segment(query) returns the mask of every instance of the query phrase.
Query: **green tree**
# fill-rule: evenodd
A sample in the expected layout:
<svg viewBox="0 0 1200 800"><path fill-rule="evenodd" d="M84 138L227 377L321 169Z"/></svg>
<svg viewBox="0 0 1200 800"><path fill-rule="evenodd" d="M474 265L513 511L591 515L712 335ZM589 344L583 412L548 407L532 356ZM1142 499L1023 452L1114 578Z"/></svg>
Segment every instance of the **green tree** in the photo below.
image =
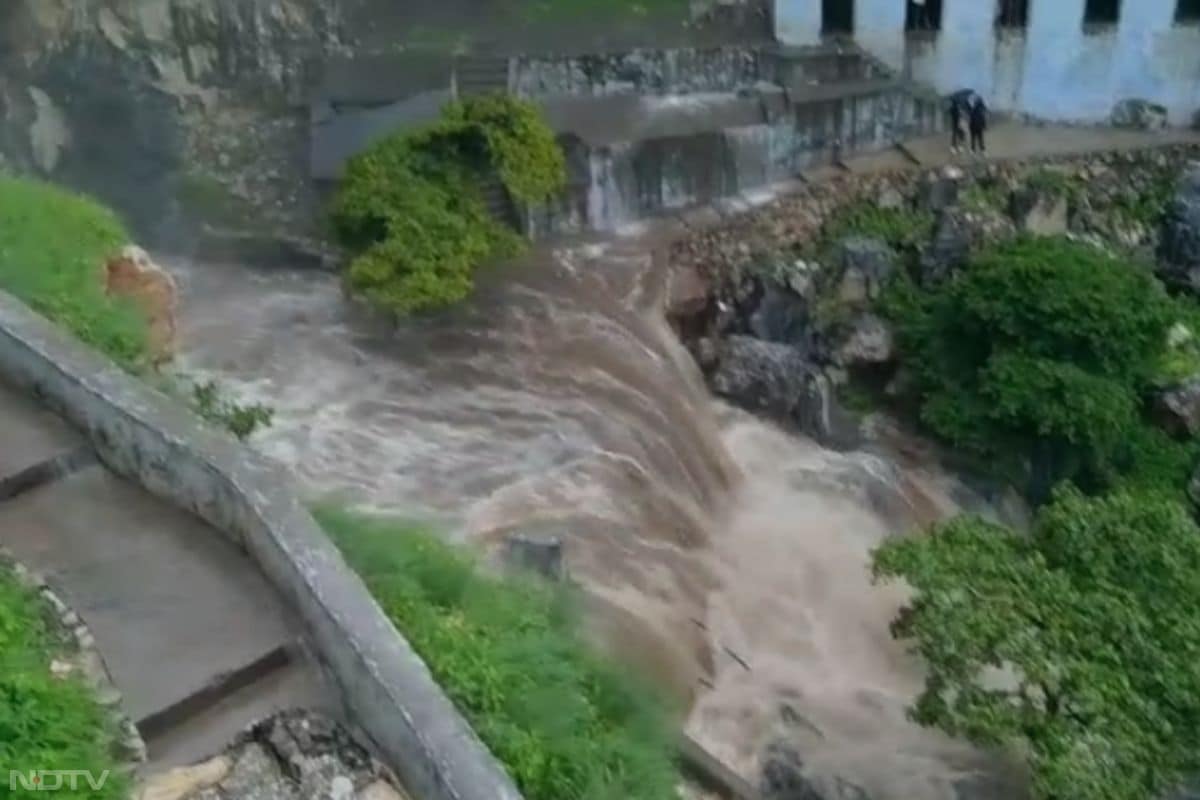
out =
<svg viewBox="0 0 1200 800"><path fill-rule="evenodd" d="M1120 493L1090 499L1072 488L1060 490L1039 515L1031 535L1020 534L969 516L935 527L930 536L892 541L875 552L874 572L877 579L904 579L916 592L893 624L893 635L912 642L929 667L925 688L910 713L916 721L984 745L1008 747L1028 759L1038 800L1150 800L1200 769L1200 620L1193 608L1200 589L1200 531L1182 506L1158 494Z"/></svg>
<svg viewBox="0 0 1200 800"><path fill-rule="evenodd" d="M913 370L921 397L921 418L933 431L975 454L1012 465L1031 465L1030 495L1044 501L1051 487L1063 479L1094 480L1130 458L1123 451L1141 423L1141 397L1160 362L1173 312L1168 296L1150 273L1091 247L1057 238L1031 238L1000 244L977 255L959 277L927 292L903 282L892 291L885 308L897 323L906 364Z"/></svg>
<svg viewBox="0 0 1200 800"><path fill-rule="evenodd" d="M565 182L564 157L552 132L533 105L507 95L480 96L447 106L438 122L423 129L393 135L352 160L333 204L332 219L335 236L353 255L346 274L350 286L376 305L398 315L440 307L461 299L472 291L475 268L487 260L516 254L522 246L518 235L490 217L483 200L482 187L494 175L513 198L527 204L548 200Z"/></svg>

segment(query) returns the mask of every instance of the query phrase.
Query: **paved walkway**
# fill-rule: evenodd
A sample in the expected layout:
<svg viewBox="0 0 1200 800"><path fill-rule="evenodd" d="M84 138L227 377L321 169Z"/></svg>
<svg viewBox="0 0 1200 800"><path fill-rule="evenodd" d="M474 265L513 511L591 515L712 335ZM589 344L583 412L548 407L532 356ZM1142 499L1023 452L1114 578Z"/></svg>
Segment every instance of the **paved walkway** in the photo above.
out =
<svg viewBox="0 0 1200 800"><path fill-rule="evenodd" d="M335 710L316 670L301 648L299 629L250 559L218 532L99 466L79 435L0 382L0 543L28 566L41 572L89 626L129 713L147 742L150 758L147 772L191 762L221 750L245 725L280 709L302 707L330 712Z"/></svg>
<svg viewBox="0 0 1200 800"><path fill-rule="evenodd" d="M1177 129L1153 132L1070 126L1037 126L1014 123L1001 123L988 132L987 161L1023 160L1040 157L1082 156L1094 153L1142 149L1179 144L1200 144L1200 131ZM845 165L852 173L867 173L891 169L941 166L952 163L971 163L976 158L968 154L955 155L949 151L949 132L907 141L901 147L847 159Z"/></svg>

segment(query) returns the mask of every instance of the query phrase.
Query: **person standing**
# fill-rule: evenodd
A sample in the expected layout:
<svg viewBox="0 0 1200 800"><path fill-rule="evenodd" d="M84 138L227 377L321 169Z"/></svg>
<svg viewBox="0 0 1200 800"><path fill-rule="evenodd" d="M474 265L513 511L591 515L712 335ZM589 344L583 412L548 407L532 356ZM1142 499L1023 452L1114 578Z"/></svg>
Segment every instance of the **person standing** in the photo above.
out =
<svg viewBox="0 0 1200 800"><path fill-rule="evenodd" d="M982 154L986 153L985 135L988 123L988 110L981 96L976 94L971 103L968 114L972 152Z"/></svg>
<svg viewBox="0 0 1200 800"><path fill-rule="evenodd" d="M953 153L957 154L962 146L965 137L963 129L963 116L964 110L963 105L956 96L950 100L949 115L952 137L951 149Z"/></svg>
<svg viewBox="0 0 1200 800"><path fill-rule="evenodd" d="M966 144L966 136L965 127L969 114L972 102L976 94L972 89L967 88L958 90L949 96L949 118L952 139L951 144L952 152L956 153Z"/></svg>

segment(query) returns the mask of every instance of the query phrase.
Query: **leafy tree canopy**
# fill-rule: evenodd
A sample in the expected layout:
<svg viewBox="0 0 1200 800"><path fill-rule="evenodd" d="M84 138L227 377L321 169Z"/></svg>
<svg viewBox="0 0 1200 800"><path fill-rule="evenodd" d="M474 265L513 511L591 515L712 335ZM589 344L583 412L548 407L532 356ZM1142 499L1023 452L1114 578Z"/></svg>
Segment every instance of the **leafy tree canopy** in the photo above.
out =
<svg viewBox="0 0 1200 800"><path fill-rule="evenodd" d="M552 132L533 105L506 95L481 96L448 105L436 125L390 137L353 159L332 207L334 234L354 254L347 275L350 286L384 309L400 315L435 308L460 300L472 290L475 268L489 259L516 254L522 245L516 234L488 215L480 189L491 176L497 176L514 199L533 204L551 197L565 182L564 158Z"/></svg>
<svg viewBox="0 0 1200 800"><path fill-rule="evenodd" d="M979 455L1016 461L1032 459L1041 500L1060 479L1102 474L1130 455L1125 452L1140 425L1141 394L1160 362L1174 310L1168 296L1151 274L1091 247L1059 238L1027 238L1001 244L979 253L962 273L942 286L922 291L904 282L893 289L886 310L897 322L906 364L913 370L922 399L922 419L938 434Z"/></svg>
<svg viewBox="0 0 1200 800"><path fill-rule="evenodd" d="M1200 767L1200 619L1193 607L1200 590L1200 530L1181 506L1159 495L1120 492L1101 498L1087 498L1074 489L1062 489L1040 513L1031 535L1021 535L974 517L963 517L936 527L930 536L890 542L875 553L876 579L905 579L916 593L892 626L895 636L912 641L929 668L926 685L911 713L915 720L984 745L1010 747L1029 761L1038 800L1145 800L1159 796Z"/></svg>

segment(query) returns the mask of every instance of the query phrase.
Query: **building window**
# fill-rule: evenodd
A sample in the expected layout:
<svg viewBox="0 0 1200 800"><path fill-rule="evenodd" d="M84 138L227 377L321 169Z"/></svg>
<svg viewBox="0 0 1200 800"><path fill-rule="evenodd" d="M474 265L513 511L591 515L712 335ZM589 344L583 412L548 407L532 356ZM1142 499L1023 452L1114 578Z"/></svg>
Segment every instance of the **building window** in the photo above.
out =
<svg viewBox="0 0 1200 800"><path fill-rule="evenodd" d="M826 35L848 35L853 33L854 27L854 0L822 0L822 33Z"/></svg>
<svg viewBox="0 0 1200 800"><path fill-rule="evenodd" d="M1086 0L1085 12L1083 21L1085 26L1099 26L1114 25L1119 22L1120 14L1121 0Z"/></svg>
<svg viewBox="0 0 1200 800"><path fill-rule="evenodd" d="M942 0L907 0L907 7L905 27L907 32L941 31L942 22Z"/></svg>
<svg viewBox="0 0 1200 800"><path fill-rule="evenodd" d="M1200 0L1179 0L1176 10L1176 21L1183 23L1191 23L1200 22Z"/></svg>
<svg viewBox="0 0 1200 800"><path fill-rule="evenodd" d="M998 0L996 23L998 28L1007 29L1023 29L1028 27L1029 5L1029 0Z"/></svg>

